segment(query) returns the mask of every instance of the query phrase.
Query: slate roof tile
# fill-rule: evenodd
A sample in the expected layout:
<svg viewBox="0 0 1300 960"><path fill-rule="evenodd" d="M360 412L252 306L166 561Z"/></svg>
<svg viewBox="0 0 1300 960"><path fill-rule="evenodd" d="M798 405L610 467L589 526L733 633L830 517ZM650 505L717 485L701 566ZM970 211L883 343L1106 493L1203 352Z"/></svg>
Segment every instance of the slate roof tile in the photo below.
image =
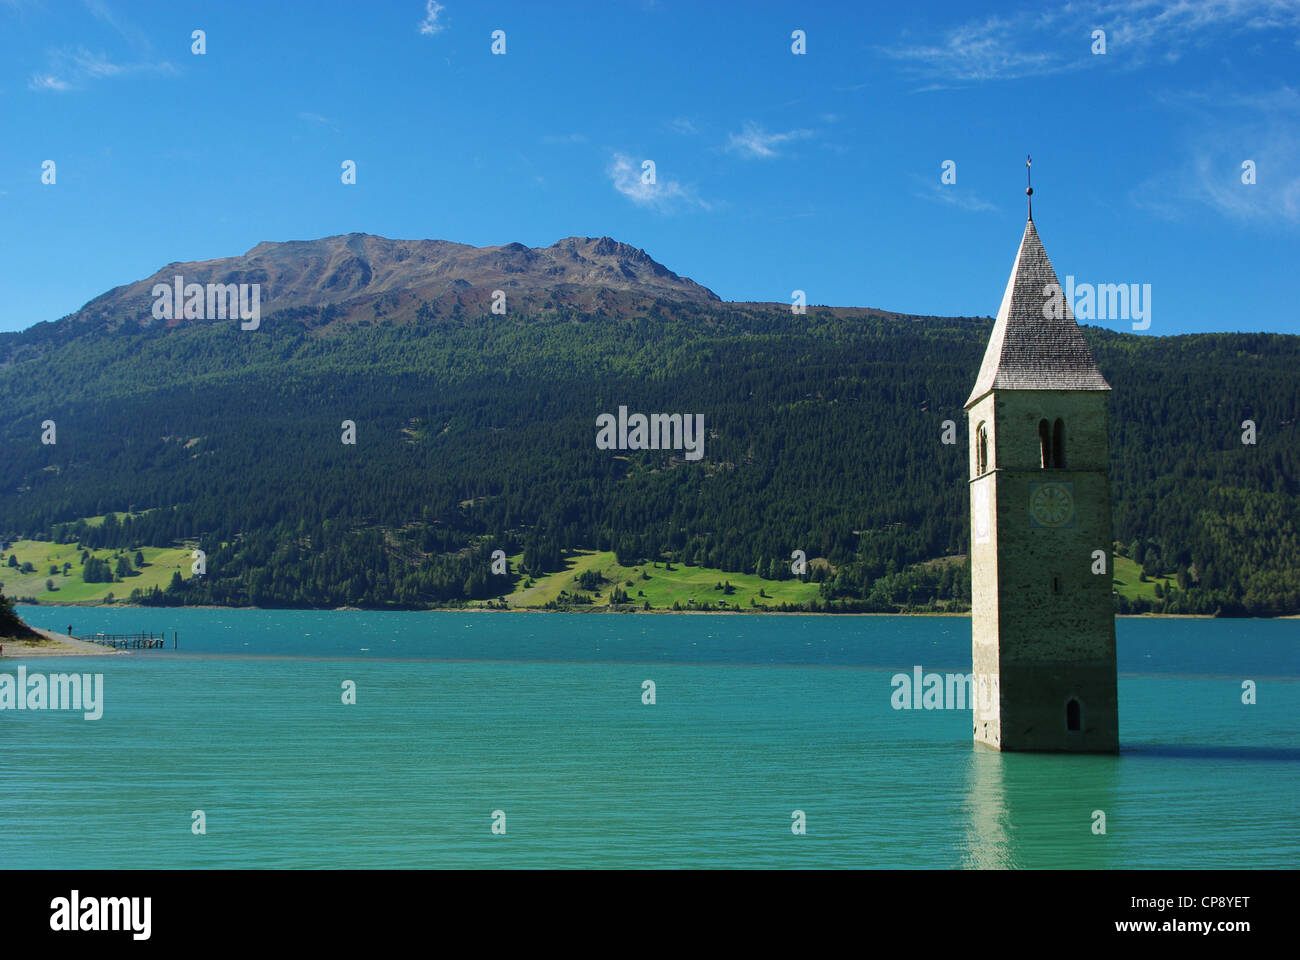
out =
<svg viewBox="0 0 1300 960"><path fill-rule="evenodd" d="M1052 292L1044 292L1051 284L1060 289L1057 277L1039 238L1033 220L1028 220L972 394L966 403L967 407L991 390L1111 390L1098 369L1085 339L1063 294L1057 294L1065 307L1055 319L1045 316L1044 306Z"/></svg>

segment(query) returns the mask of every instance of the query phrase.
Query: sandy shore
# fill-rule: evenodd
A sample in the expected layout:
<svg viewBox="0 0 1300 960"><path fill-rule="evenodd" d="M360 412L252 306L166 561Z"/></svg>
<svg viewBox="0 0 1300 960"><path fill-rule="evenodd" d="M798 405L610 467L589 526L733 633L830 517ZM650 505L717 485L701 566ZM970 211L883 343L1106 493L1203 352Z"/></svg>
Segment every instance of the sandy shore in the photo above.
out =
<svg viewBox="0 0 1300 960"><path fill-rule="evenodd" d="M41 628L32 628L46 639L42 640L6 638L0 641L3 651L2 658L7 659L24 659L40 657L129 655L129 651L114 649Z"/></svg>

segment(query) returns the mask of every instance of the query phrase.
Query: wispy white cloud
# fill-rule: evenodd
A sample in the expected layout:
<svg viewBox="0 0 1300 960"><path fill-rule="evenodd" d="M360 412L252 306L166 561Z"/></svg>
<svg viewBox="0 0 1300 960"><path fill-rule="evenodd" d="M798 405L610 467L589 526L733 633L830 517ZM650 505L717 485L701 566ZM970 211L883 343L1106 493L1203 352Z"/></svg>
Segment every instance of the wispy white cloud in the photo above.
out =
<svg viewBox="0 0 1300 960"><path fill-rule="evenodd" d="M930 39L876 47L878 52L931 78L959 82L1011 79L1067 72L1116 61L1130 68L1154 61L1175 62L1187 51L1220 42L1225 36L1239 33L1300 32L1300 4L1285 0L1086 0L1049 8L1027 8L1014 13L993 15L959 24ZM1106 55L1092 55L1092 32L1097 29L1106 31Z"/></svg>
<svg viewBox="0 0 1300 960"><path fill-rule="evenodd" d="M1206 115L1189 145L1175 152L1185 160L1135 186L1131 198L1137 207L1174 222L1190 222L1202 216L1207 209L1230 221L1295 228L1300 225L1300 125L1267 107L1245 118L1239 116L1240 102L1217 115ZM1285 89L1258 97L1260 104L1291 103ZM1246 161L1253 162L1254 183L1243 182Z"/></svg>
<svg viewBox="0 0 1300 960"><path fill-rule="evenodd" d="M86 77L93 78L116 76L124 72L126 68L122 65L114 63L104 54L93 54L83 48L66 55L66 60L71 68Z"/></svg>
<svg viewBox="0 0 1300 960"><path fill-rule="evenodd" d="M770 132L752 122L746 122L741 132L729 134L727 149L746 156L770 158L778 155L778 147L789 142L811 136L813 131L800 129L783 132Z"/></svg>
<svg viewBox="0 0 1300 960"><path fill-rule="evenodd" d="M587 137L580 133L571 133L567 134L551 134L545 135L541 138L541 142L545 144L581 144L587 142Z"/></svg>
<svg viewBox="0 0 1300 960"><path fill-rule="evenodd" d="M104 0L83 0L86 7L96 19L110 27L120 35L140 54L146 54L153 48L146 33L131 23L118 16Z"/></svg>
<svg viewBox="0 0 1300 960"><path fill-rule="evenodd" d="M981 21L950 28L941 39L928 43L876 47L886 57L912 65L928 75L963 81L1010 78L1047 73L1063 69L1066 62L1055 46L1045 49L1040 45L1024 44L1024 32L1015 19L994 16Z"/></svg>
<svg viewBox="0 0 1300 960"><path fill-rule="evenodd" d="M83 45L61 47L47 51L48 69L33 74L27 83L30 90L64 92L78 89L96 80L138 73L176 73L176 68L168 61L156 61L153 56L152 45L147 33L119 14L104 0L83 0L83 4L92 17L115 32L132 52L125 57L92 51Z"/></svg>
<svg viewBox="0 0 1300 960"><path fill-rule="evenodd" d="M338 127L335 121L327 117L311 112L299 112L297 117L301 120L319 126L326 127L338 133Z"/></svg>
<svg viewBox="0 0 1300 960"><path fill-rule="evenodd" d="M60 92L71 89L70 85L65 81L55 76L48 74L36 74L31 77L28 84L29 89L40 91L45 90Z"/></svg>
<svg viewBox="0 0 1300 960"><path fill-rule="evenodd" d="M949 205L968 212L977 212L994 211L998 209L995 205L977 196L956 184L943 184L922 180L918 177L914 177L917 184L916 196L929 201Z"/></svg>
<svg viewBox="0 0 1300 960"><path fill-rule="evenodd" d="M33 74L28 83L28 88L37 91L51 91L62 92L78 89L88 83L100 79L145 72L169 74L176 72L176 68L169 62L116 62L106 54L93 52L83 47L61 48L49 52L49 70Z"/></svg>
<svg viewBox="0 0 1300 960"><path fill-rule="evenodd" d="M698 206L706 210L711 209L710 205L699 197L693 188L676 181L660 177L656 171L655 183L646 183L643 177L643 165L627 155L615 152L606 171L615 190L639 206L655 209L661 212L670 212L683 206Z"/></svg>
<svg viewBox="0 0 1300 960"><path fill-rule="evenodd" d="M445 7L436 0L426 0L426 14L424 19L419 25L419 33L423 35L434 35L445 29L445 25L438 23L438 16Z"/></svg>

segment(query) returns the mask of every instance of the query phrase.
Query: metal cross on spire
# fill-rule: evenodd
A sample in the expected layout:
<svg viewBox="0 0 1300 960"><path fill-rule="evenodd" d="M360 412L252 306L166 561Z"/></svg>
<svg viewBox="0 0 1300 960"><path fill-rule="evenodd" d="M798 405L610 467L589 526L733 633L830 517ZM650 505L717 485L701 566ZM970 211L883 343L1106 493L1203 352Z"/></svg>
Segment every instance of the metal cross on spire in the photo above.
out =
<svg viewBox="0 0 1300 960"><path fill-rule="evenodd" d="M1026 163L1027 183L1027 187L1026 191L1028 207L1028 220L1032 222L1032 197L1033 191L1031 183L1031 157L1027 155Z"/></svg>

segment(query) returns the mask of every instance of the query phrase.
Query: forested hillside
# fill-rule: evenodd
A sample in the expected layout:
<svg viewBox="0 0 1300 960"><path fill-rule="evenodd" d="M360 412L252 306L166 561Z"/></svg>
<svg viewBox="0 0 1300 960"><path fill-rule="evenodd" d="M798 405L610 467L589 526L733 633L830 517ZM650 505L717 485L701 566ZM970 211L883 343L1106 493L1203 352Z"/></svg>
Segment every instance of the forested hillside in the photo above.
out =
<svg viewBox="0 0 1300 960"><path fill-rule="evenodd" d="M910 566L968 551L967 437L962 407L975 376L992 320L900 316L871 310L810 307L801 317L786 307L621 293L553 298L523 314L492 315L483 300L447 295L403 307L296 307L265 315L255 332L228 321L158 325L73 317L0 338L0 539L27 537L126 549L196 540L207 553L207 575L141 599L150 602L280 605L425 605L499 596L512 586L489 572L490 551L523 552L523 573L554 571L570 549L615 550L621 563L667 559L767 577L787 576L792 550L829 561L821 595L864 609L893 609L900 594L961 597L969 582L949 566ZM1110 383L1115 539L1150 575L1172 574L1180 586L1154 602L1156 610L1262 615L1300 613L1300 511L1297 507L1300 338L1280 335L1141 337L1084 328L1100 368ZM686 461L681 452L597 450L596 417L624 405L630 412L704 414L703 459ZM136 515L93 527L75 521L112 511ZM957 422L957 445L940 443L945 419ZM1241 443L1245 419L1257 423L1258 443ZM345 419L356 423L356 445L340 442ZM46 420L56 423L57 443L40 442Z"/></svg>

